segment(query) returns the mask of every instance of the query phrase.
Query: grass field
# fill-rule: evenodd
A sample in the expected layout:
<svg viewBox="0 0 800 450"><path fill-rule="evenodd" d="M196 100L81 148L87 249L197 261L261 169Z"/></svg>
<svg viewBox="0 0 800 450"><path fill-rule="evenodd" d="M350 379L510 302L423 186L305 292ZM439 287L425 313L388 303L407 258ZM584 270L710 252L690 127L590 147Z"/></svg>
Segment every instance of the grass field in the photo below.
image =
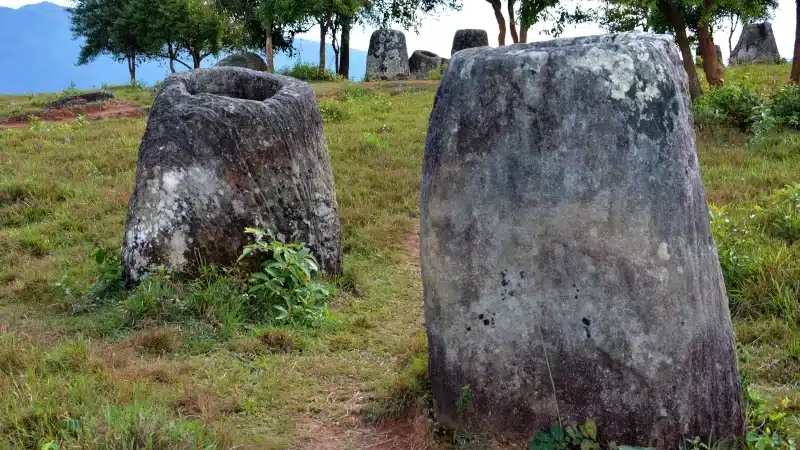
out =
<svg viewBox="0 0 800 450"><path fill-rule="evenodd" d="M400 419L373 425L373 419L394 418L421 393L426 369L421 283L416 263L416 229L422 154L435 85L393 86L382 91L332 84L318 85L343 227L345 275L332 306L334 321L320 328L302 329L232 322L218 310L206 310L206 317L182 316L180 312L203 299L213 302L231 295L230 285L213 278L189 285L156 278L104 302L90 301L85 294L97 278L98 269L90 254L93 248L119 246L145 118L117 119L36 130L0 131L0 447L45 448L49 442L63 448L258 448L420 448L432 443L429 424L412 429ZM800 244L771 229L772 191L800 181L800 134L785 131L752 145L741 132L720 127L698 133L698 148L707 194L715 210L714 227L723 255L742 364L767 411L785 411L790 434L800 439ZM765 96L784 82L788 66L729 69L727 79L750 79ZM34 110L46 97L35 96L27 99L0 98L0 116L13 103ZM481 443L444 434L437 443L445 447L480 448ZM129 94L145 105L151 93L136 91Z"/></svg>

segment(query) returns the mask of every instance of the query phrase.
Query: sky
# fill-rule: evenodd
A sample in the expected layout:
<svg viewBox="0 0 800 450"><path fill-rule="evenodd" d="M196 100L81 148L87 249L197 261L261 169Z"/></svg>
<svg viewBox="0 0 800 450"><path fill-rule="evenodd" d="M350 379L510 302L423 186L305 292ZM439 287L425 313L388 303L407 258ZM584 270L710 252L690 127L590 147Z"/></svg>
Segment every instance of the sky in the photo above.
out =
<svg viewBox="0 0 800 450"><path fill-rule="evenodd" d="M410 31L405 31L409 54L415 50L428 50L443 56L449 56L453 36L458 29L471 28L482 28L488 31L491 45L497 45L497 37L498 31L491 7L486 0L464 0L464 5L461 11L444 13L426 18L417 33ZM793 51L796 9L795 0L779 0L779 7L775 12L772 24L780 53L784 58L791 59ZM351 35L351 48L367 50L369 44L369 39L373 30L356 28ZM562 36L569 37L599 34L603 32L596 24L583 24L576 27L572 26L567 28ZM726 61L730 51L727 26L715 31L715 42L719 45ZM534 27L529 34L529 41L549 40L548 36L538 33L544 29L550 29L546 23ZM15 8L39 1L21 0L0 0L0 6ZM319 38L319 31L315 28L299 36L316 42ZM734 34L732 43L735 47L741 27ZM55 0L54 3L66 6L69 2L62 0ZM510 36L506 39L510 42Z"/></svg>

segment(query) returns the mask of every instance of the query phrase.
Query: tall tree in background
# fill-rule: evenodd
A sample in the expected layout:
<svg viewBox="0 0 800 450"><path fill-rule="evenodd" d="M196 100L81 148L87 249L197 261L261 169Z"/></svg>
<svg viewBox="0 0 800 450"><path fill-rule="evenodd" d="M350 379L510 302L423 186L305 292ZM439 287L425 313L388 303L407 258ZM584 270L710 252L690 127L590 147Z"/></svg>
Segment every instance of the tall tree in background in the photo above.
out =
<svg viewBox="0 0 800 450"><path fill-rule="evenodd" d="M117 61L126 61L132 83L136 82L136 68L138 63L159 51L160 44L155 38L154 23L149 16L150 6L146 0L76 0L73 7L69 9L71 30L75 36L84 38L77 64L86 64L102 54L107 54Z"/></svg>
<svg viewBox="0 0 800 450"><path fill-rule="evenodd" d="M794 50L792 68L790 76L790 82L794 84L800 83L800 0L796 0L796 26Z"/></svg>
<svg viewBox="0 0 800 450"><path fill-rule="evenodd" d="M654 4L651 0L605 0L599 11L599 24L610 31L632 31L636 29L673 34L680 50L689 80L690 93L694 101L702 94L691 49L693 38L698 40L699 50L704 62L703 68L711 86L722 84L713 38L713 30L726 18L731 14L748 19L765 17L777 6L776 0L656 0Z"/></svg>
<svg viewBox="0 0 800 450"><path fill-rule="evenodd" d="M264 51L269 72L274 72L274 55L276 51L292 52L294 35L307 29L305 24L307 17L303 14L307 9L304 1L296 0L217 0L217 6L228 22L238 25L236 37L239 43L233 45L243 49L253 49L260 48Z"/></svg>
<svg viewBox="0 0 800 450"><path fill-rule="evenodd" d="M175 66L176 62L189 69L199 68L203 59L210 55L219 53L222 48L226 22L219 12L209 3L205 0L138 0L150 6L150 18L155 23L153 40L158 41L161 45L161 51L153 56L168 59L171 72L175 73ZM191 60L191 65L179 58L184 55L188 55Z"/></svg>
<svg viewBox="0 0 800 450"><path fill-rule="evenodd" d="M486 0L491 6L493 10L498 27L499 31L498 38L498 46L505 46L506 28L506 24L504 16L503 16L501 0Z"/></svg>

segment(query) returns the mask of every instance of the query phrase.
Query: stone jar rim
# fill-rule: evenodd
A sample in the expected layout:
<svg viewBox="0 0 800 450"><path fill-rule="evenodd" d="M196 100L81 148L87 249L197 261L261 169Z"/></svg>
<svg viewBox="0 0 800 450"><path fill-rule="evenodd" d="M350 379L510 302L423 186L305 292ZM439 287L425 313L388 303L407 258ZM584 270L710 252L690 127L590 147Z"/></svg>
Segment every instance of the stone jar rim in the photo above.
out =
<svg viewBox="0 0 800 450"><path fill-rule="evenodd" d="M308 84L290 77L262 72L245 68L226 66L217 66L174 74L169 77L159 92L157 97L166 97L187 99L192 98L198 99L211 98L228 103L239 104L259 104L263 105L293 103L303 99L309 98L316 102L316 98L311 88Z"/></svg>

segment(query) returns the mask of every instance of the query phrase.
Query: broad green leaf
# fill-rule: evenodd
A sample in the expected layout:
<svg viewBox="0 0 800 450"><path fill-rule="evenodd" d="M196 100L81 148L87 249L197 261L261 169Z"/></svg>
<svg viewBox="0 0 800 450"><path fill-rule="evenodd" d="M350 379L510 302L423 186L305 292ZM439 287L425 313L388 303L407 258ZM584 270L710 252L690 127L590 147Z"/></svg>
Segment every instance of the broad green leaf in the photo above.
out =
<svg viewBox="0 0 800 450"><path fill-rule="evenodd" d="M596 423L592 420L591 419L587 419L583 427L587 437L591 439L596 441L597 437L597 427Z"/></svg>

